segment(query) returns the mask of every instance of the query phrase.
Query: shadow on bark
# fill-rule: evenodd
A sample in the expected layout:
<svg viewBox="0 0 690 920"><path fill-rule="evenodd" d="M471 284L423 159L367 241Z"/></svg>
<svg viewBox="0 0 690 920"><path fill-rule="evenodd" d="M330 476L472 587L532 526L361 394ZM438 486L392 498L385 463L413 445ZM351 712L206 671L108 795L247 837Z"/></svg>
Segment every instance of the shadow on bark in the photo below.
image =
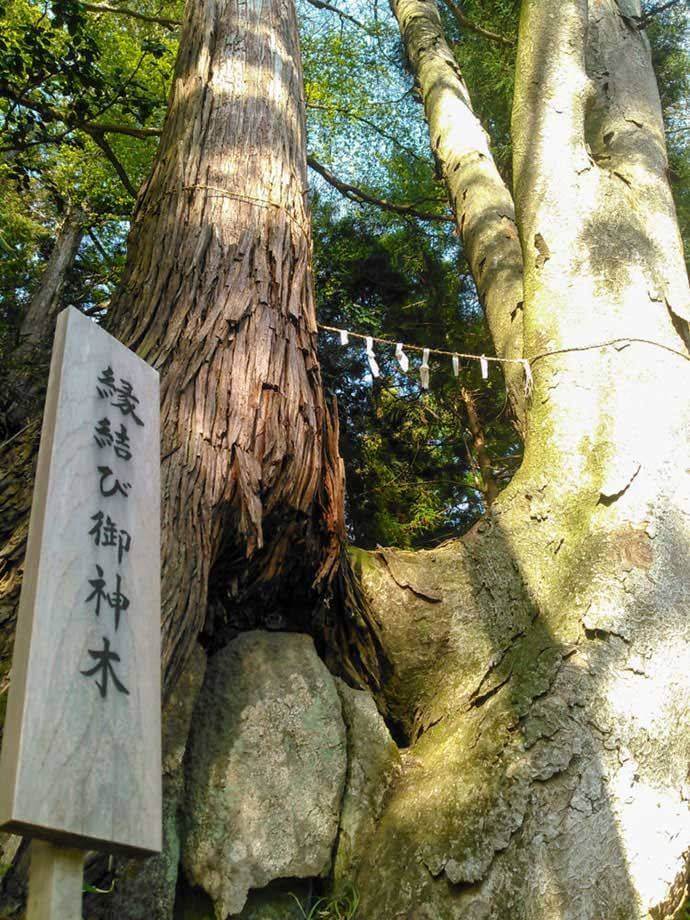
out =
<svg viewBox="0 0 690 920"><path fill-rule="evenodd" d="M668 915L680 902L685 881L682 840L669 847L669 839L683 830L680 761L668 762L670 736L653 748L657 720L682 718L683 700L673 696L673 681L654 687L656 659L672 649L683 599L655 625L667 633L652 643L645 621L662 602L651 589L637 613L616 623L621 636L600 627L587 628L577 596L588 590L588 579L610 568L612 547L609 540L572 552L557 539L542 547L520 535L516 521L536 530L534 514L550 516L548 491L528 497L513 488L493 513L463 540L424 554L381 551L382 563L369 563L363 579L381 619L384 646L392 650L388 706L402 721L411 743L405 755L406 769L358 876L363 916L431 918L502 917L586 920L600 917L628 919ZM545 566L549 554L565 589L561 605L547 599L531 554L539 552ZM651 564L639 544L618 546L620 564L632 573ZM689 546L685 527L671 537L669 557L685 558Z"/></svg>
<svg viewBox="0 0 690 920"><path fill-rule="evenodd" d="M634 296L640 312L616 311L616 299L636 285L635 269L616 264L616 283L596 305L609 332L621 319L626 338L620 347L564 348L536 362L524 465L485 518L466 536L429 552L410 553L385 549L358 557L364 588L378 625L391 675L383 689L381 707L407 742L405 769L358 876L363 916L444 920L514 917L518 920L636 920L671 917L680 906L687 883L690 824L688 817L690 589L685 561L690 549L690 494L685 467L690 419L687 401L688 364L671 316L661 302L654 306L644 287ZM591 249L586 228L578 255L582 276L602 277L601 240ZM644 247L627 232L630 261Z"/></svg>

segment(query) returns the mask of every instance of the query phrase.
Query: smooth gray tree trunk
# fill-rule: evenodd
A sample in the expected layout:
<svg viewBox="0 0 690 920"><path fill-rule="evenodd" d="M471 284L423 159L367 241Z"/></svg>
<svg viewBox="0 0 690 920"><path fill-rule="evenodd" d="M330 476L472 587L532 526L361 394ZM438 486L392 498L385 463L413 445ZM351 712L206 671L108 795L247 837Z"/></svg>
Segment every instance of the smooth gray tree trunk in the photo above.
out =
<svg viewBox="0 0 690 920"><path fill-rule="evenodd" d="M513 127L516 218L524 266L524 353L531 361L536 386L527 406L524 463L489 514L463 539L420 554L386 550L357 558L390 673L379 699L409 741L404 770L357 880L364 917L524 920L632 920L673 917L685 894L690 846L688 767L690 760L690 362L687 342L690 297L670 190L659 100L646 35L634 24L639 5L602 0L522 0Z"/></svg>

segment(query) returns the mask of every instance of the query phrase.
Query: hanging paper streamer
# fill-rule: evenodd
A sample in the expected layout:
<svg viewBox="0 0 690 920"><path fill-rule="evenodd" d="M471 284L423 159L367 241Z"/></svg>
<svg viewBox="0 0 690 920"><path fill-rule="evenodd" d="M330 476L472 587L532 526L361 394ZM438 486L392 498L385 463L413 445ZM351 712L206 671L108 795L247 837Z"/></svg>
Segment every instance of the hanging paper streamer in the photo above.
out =
<svg viewBox="0 0 690 920"><path fill-rule="evenodd" d="M423 356L420 372L421 387L428 390L430 383L429 355L433 353L440 356L451 357L454 377L460 377L461 359L479 360L482 379L489 380L489 360L505 364L522 364L525 376L524 386L527 397L531 394L534 385L532 368L528 359L514 357L492 357L488 358L484 355L427 348L411 344L405 345L388 338L376 338L377 343L395 348L395 356L403 372L407 373L409 369L409 359L404 349L422 351ZM366 341L366 354L372 375L375 379L380 376L380 369L373 350L374 337L318 323L319 329L338 334L341 346L349 344L350 336Z"/></svg>
<svg viewBox="0 0 690 920"><path fill-rule="evenodd" d="M373 338L368 336L366 339L366 352L372 376L377 379L380 375L380 370L373 351Z"/></svg>
<svg viewBox="0 0 690 920"><path fill-rule="evenodd" d="M533 378L530 364L527 359L522 359L525 375L525 396L529 397L532 391L533 387Z"/></svg>
<svg viewBox="0 0 690 920"><path fill-rule="evenodd" d="M407 374L409 367L409 360L403 349L403 343L397 343L395 350L395 356L398 361L403 372Z"/></svg>
<svg viewBox="0 0 690 920"><path fill-rule="evenodd" d="M423 357L422 364L420 367L420 371L421 385L424 390L428 390L429 386L429 367L428 362L430 350L426 348L423 351Z"/></svg>

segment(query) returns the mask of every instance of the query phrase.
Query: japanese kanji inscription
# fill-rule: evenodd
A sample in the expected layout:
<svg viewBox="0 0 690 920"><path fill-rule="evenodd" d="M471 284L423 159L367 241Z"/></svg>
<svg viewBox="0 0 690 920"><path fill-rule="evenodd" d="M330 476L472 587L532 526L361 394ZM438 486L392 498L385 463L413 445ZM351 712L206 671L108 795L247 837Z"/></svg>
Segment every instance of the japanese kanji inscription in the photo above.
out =
<svg viewBox="0 0 690 920"><path fill-rule="evenodd" d="M69 845L139 854L158 852L161 847L159 397L158 374L137 356L72 307L60 314L56 331L34 493L0 772L0 828Z"/></svg>

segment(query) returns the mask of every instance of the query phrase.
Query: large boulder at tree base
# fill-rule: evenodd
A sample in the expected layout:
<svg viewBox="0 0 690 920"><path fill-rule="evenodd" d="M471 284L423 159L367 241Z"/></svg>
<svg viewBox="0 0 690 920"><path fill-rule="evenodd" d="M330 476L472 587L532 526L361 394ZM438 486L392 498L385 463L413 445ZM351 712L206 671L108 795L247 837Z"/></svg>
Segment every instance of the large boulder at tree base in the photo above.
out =
<svg viewBox="0 0 690 920"><path fill-rule="evenodd" d="M242 912L250 889L262 888L274 879L315 877L329 872L346 774L346 735L335 681L317 655L311 638L307 635L253 631L241 635L210 659L206 679L197 704L187 755L185 825L182 861L189 882L210 894L218 920Z"/></svg>
<svg viewBox="0 0 690 920"><path fill-rule="evenodd" d="M371 695L365 691L353 689L337 678L336 684L341 700L347 732L348 764L333 875L336 887L351 880L357 867L366 860L367 847L383 807L392 782L400 772L400 753Z"/></svg>

